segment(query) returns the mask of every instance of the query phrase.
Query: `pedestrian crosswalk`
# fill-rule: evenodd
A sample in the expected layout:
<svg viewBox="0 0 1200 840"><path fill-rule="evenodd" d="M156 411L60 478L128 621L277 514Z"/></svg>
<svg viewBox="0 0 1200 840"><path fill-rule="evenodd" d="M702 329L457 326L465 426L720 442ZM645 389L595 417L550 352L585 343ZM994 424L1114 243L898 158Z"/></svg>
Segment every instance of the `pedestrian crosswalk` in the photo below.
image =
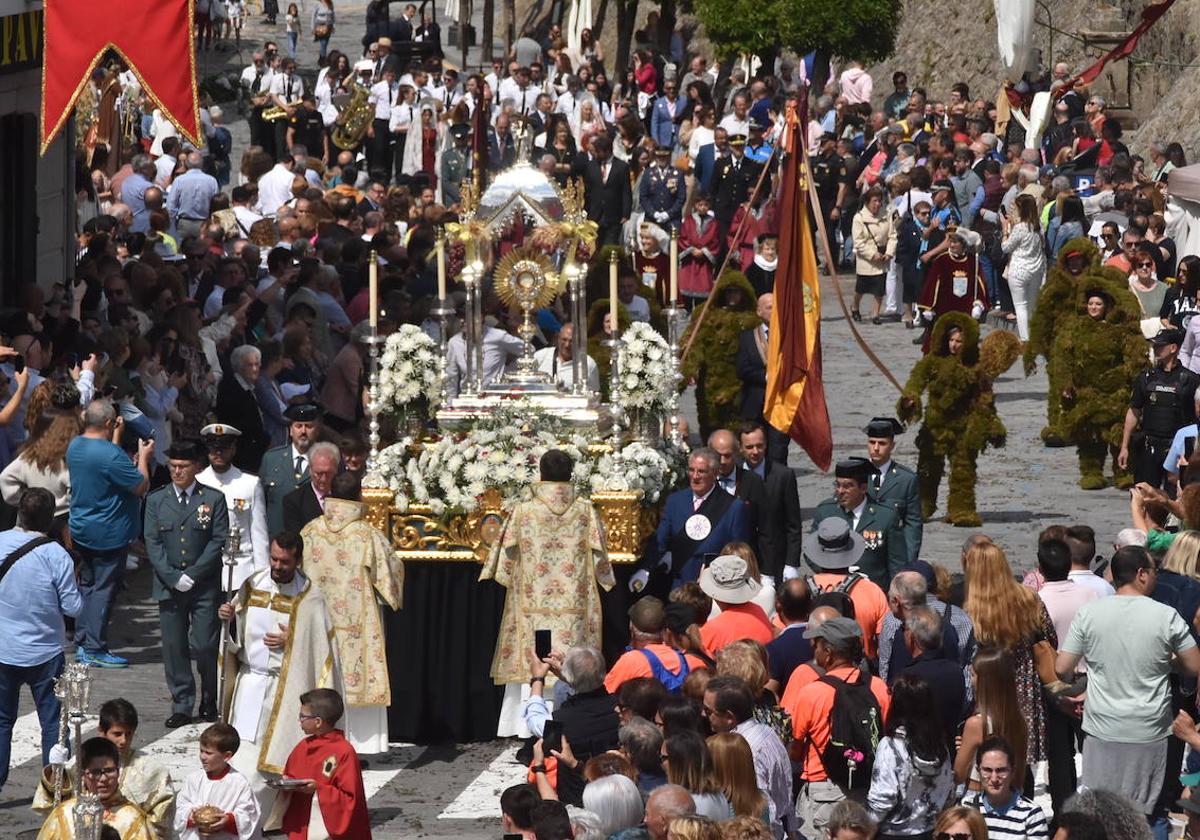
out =
<svg viewBox="0 0 1200 840"><path fill-rule="evenodd" d="M14 768L41 756L41 742L42 734L40 721L36 712L30 712L17 718L13 726L9 767ZM82 732L85 739L95 733L97 716L89 716L83 726Z"/></svg>
<svg viewBox="0 0 1200 840"><path fill-rule="evenodd" d="M438 819L472 819L487 815L496 815L500 813L500 795L506 787L526 781L526 769L515 761L517 747L513 745L504 748L486 769L481 773L438 815Z"/></svg>

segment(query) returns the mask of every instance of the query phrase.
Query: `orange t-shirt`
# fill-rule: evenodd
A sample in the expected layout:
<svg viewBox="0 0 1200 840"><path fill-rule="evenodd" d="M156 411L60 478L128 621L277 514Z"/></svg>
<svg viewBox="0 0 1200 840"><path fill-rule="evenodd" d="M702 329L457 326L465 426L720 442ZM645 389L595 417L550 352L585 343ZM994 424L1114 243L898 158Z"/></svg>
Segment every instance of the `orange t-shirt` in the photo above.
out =
<svg viewBox="0 0 1200 840"><path fill-rule="evenodd" d="M791 714L795 744L804 744L804 778L808 781L824 781L828 778L820 756L831 738L831 720L835 691L833 687L817 680L811 668L802 665L796 672L809 671L815 679L798 692L793 706L781 705ZM870 677L870 687L880 707L881 713L880 724L886 717L890 704L890 698L886 684L877 677ZM862 676L857 666L851 665L833 669L827 674L833 677L857 682Z"/></svg>
<svg viewBox="0 0 1200 840"><path fill-rule="evenodd" d="M653 671L646 656L638 650L624 652L609 671L604 682L605 690L614 695L622 684L635 678L654 677ZM667 671L673 674L679 673L680 667L679 659L674 649L662 644L648 644L645 649L656 655ZM684 654L690 670L709 667L704 661L691 654Z"/></svg>
<svg viewBox="0 0 1200 840"><path fill-rule="evenodd" d="M890 610L887 595L878 585L867 579L860 579L851 589L848 594L854 606L855 619L862 629L864 636L864 653L870 658L875 658L877 651L877 640L882 630L884 618ZM813 577L821 591L833 590L845 579L845 575L838 573L817 573Z"/></svg>
<svg viewBox="0 0 1200 840"><path fill-rule="evenodd" d="M721 614L708 620L700 629L701 641L706 652L711 656L715 656L717 652L732 642L744 639L752 639L765 645L773 640L775 635L765 611L759 605L750 602L743 604L723 606Z"/></svg>

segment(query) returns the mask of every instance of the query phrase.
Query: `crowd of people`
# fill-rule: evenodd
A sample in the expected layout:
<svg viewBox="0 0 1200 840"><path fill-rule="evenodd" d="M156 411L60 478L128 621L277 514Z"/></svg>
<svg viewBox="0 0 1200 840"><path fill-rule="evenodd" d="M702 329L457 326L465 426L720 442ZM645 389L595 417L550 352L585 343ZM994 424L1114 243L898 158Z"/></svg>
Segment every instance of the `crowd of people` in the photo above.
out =
<svg viewBox="0 0 1200 840"><path fill-rule="evenodd" d="M369 257L379 254L379 331L410 323L436 331L438 227L458 220L492 178L524 162L561 187L577 183L600 248L619 249L617 324L602 293L581 325L557 302L537 312L537 367L570 387L574 330L587 330L591 389L607 382L606 334L640 320L665 331L671 237L678 237L678 284L699 341L684 373L696 383L700 439L635 570L616 576L590 505L570 491L570 458L547 452L539 489L510 516L483 573L513 591L541 587L534 602L509 597L492 675L506 689L500 735L525 733L529 780L502 795L504 831L536 840L711 840L725 838L1139 840L1168 837L1168 812L1181 810L1200 833L1200 808L1177 771L1200 768L1194 676L1200 669L1200 500L1188 478L1195 456L1197 257L1178 253L1164 220L1168 173L1185 163L1179 144L1155 145L1147 162L1121 144L1121 123L1061 65L1024 81L1017 97L1055 90L1052 125L1032 142L997 108L957 82L940 101L898 74L884 97L853 62L813 94L806 134L825 269L854 266L854 321L903 322L925 350L896 412L923 421L915 471L891 457L905 425L885 415L865 426L862 455L836 463L832 496L814 506L806 529L785 435L762 421L769 330L778 260L777 163L789 98L807 97L811 61L728 71L687 50L680 31L661 41L656 15L637 31L630 67L611 67L594 32L551 25L477 73L442 66L438 24L411 5L393 17L385 0L369 3L361 54L333 49L334 4L321 0L303 18L294 3L283 14L286 53L267 40L239 77L250 142L237 161L219 107L204 112L205 143L193 148L150 105L140 120L111 119L140 102L136 76L118 63L94 81L100 141L79 156L79 253L74 277L47 289L28 283L0 327L6 400L0 411L1 553L0 783L4 785L20 686L33 688L42 728L44 837L72 837L71 800L54 806L55 779L69 762L52 685L68 655L62 617L73 618L75 660L100 669L129 666L109 642L110 615L127 575L149 565L173 728L204 721L199 774L178 786L132 746L139 713L120 698L101 707L100 736L82 744L83 788L100 796L120 837L247 836L270 824L302 838L318 812L330 837L369 837L357 755L386 752L390 686L381 609L402 609L403 569L361 505ZM1003 550L983 534L966 540L957 579L920 551L946 461L950 469L949 522L976 527L974 458L1004 438L990 384L1024 349L1027 371L1044 356L1051 379L1046 442L1078 446L1083 487L1105 487L1104 457L1113 457L1115 485L1132 488L1131 522L1053 526L1039 534L1036 570L1019 583ZM524 349L512 311L484 295L483 382L495 381ZM242 3L197 3L198 47L241 30ZM631 592L627 637L602 640L601 588ZM449 341L449 393L457 394L467 366L464 340ZM450 247L450 305L461 307L461 246ZM1095 533L1127 524L1101 569ZM554 649L538 650L532 613L554 624ZM503 234L499 251L534 241L519 223ZM300 35L317 42L318 66L298 65ZM540 546L542 567L521 569L528 545ZM1033 802L1043 771L1051 809Z"/></svg>

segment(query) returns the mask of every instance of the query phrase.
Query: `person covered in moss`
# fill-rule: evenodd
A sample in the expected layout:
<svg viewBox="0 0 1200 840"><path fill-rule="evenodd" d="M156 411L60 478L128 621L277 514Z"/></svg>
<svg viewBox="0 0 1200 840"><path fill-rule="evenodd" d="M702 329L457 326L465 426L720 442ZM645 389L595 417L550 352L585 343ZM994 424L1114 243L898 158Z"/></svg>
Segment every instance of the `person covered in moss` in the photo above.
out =
<svg viewBox="0 0 1200 840"><path fill-rule="evenodd" d="M1036 306L1030 318L1029 335L1023 354L1025 375L1029 376L1035 372L1037 355L1044 356L1049 384L1047 396L1047 425L1041 430L1041 437L1046 446L1065 446L1069 443L1061 428L1062 396L1064 389L1063 373L1059 358L1053 352L1060 321L1079 315L1077 302L1088 288L1113 282L1124 283L1125 279L1120 271L1103 267L1100 250L1087 237L1078 237L1067 241L1059 251L1055 264L1050 267L1046 282L1038 294Z"/></svg>
<svg viewBox="0 0 1200 840"><path fill-rule="evenodd" d="M1139 327L1137 302L1122 284L1100 276L1077 296L1074 313L1058 318L1051 353L1055 361L1061 408L1059 428L1065 439L1077 445L1080 469L1079 487L1086 490L1102 489L1109 485L1103 473L1107 452L1113 459L1113 485L1122 488L1132 487L1132 474L1117 464L1130 387L1133 380L1146 365L1145 343Z"/></svg>
<svg viewBox="0 0 1200 840"><path fill-rule="evenodd" d="M897 407L900 419L907 423L923 417L924 422L916 438L918 450L917 474L923 517L929 521L936 509L937 493L948 460L950 469L946 520L956 526L970 527L982 524L975 503L978 455L989 445L1004 446L1006 431L996 412L992 381L1011 366L1020 354L1018 337L1008 331L993 331L981 345L978 323L967 313L949 312L935 320L930 337L931 351L915 365ZM923 411L922 396L927 394Z"/></svg>
<svg viewBox="0 0 1200 840"><path fill-rule="evenodd" d="M741 272L730 270L724 273L714 288L714 297L701 320L698 309L693 315L681 345L691 348L681 364L684 381L695 381L697 408L701 435L705 440L711 432L719 428L728 428L737 421L740 413L741 382L737 373L735 352L742 332L758 325L759 319L755 312L757 300L750 283ZM698 331L693 342L691 337L698 324Z"/></svg>

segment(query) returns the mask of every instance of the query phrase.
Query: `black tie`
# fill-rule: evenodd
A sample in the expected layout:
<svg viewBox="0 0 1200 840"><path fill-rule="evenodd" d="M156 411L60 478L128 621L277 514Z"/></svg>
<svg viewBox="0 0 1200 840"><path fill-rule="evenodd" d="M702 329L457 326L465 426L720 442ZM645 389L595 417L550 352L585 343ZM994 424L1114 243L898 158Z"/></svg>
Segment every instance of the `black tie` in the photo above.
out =
<svg viewBox="0 0 1200 840"><path fill-rule="evenodd" d="M303 456L297 456L295 460L295 468L294 473L297 483L301 480L304 468L305 460Z"/></svg>
<svg viewBox="0 0 1200 840"><path fill-rule="evenodd" d="M252 87L252 92L256 93L260 92L261 86L261 81L263 76L263 72L259 69L256 73Z"/></svg>
<svg viewBox="0 0 1200 840"><path fill-rule="evenodd" d="M185 490L181 490L179 497L180 505L186 508L188 505L188 492Z"/></svg>

